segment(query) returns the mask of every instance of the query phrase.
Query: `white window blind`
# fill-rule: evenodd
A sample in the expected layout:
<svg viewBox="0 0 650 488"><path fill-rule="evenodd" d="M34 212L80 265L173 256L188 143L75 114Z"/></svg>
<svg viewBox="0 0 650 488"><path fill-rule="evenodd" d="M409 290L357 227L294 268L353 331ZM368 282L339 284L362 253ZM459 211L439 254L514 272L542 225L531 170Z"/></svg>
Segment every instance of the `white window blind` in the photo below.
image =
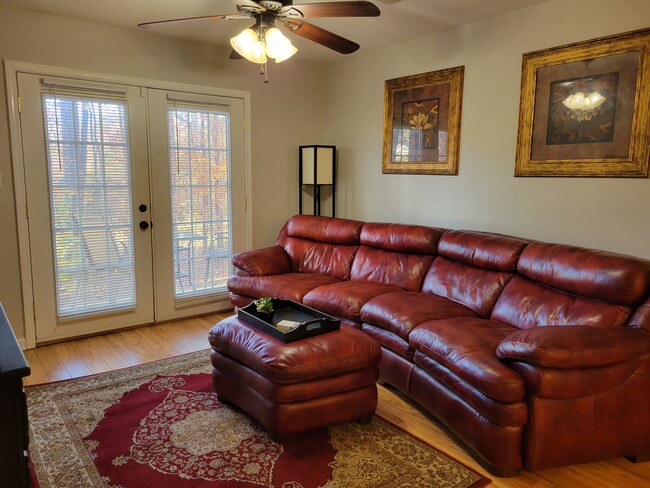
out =
<svg viewBox="0 0 650 488"><path fill-rule="evenodd" d="M63 87L45 86L42 91L48 168L58 316L65 317L118 309L133 308L136 303L133 234L127 106L124 96L117 93L99 93Z"/></svg>
<svg viewBox="0 0 650 488"><path fill-rule="evenodd" d="M231 187L231 150L230 113L225 105L209 106L193 101L169 100L168 105L168 114L173 246L175 293L176 299L211 293L226 291L227 280L231 273L232 242Z"/></svg>

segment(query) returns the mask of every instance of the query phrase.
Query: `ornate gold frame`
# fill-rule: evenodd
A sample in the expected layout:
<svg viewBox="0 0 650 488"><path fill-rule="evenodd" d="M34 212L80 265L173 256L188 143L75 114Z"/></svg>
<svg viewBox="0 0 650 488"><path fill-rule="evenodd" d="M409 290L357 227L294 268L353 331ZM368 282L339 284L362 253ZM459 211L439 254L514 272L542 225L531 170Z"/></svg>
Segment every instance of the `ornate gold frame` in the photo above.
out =
<svg viewBox="0 0 650 488"><path fill-rule="evenodd" d="M385 81L384 100L384 121L382 167L382 173L389 174L413 174L458 175L458 167L464 66L451 68L394 79ZM409 160L397 161L393 159L393 151L394 147L393 136L398 128L393 117L393 109L396 96L403 96L406 103L413 104L427 96L438 97L442 108L438 120L440 125L436 126L435 133L436 137L442 137L446 131L445 149L444 158L441 154L441 145L437 140L435 152L438 156L438 160ZM413 132L425 132L416 128ZM440 127L447 129L441 132ZM401 158L409 158L403 154Z"/></svg>
<svg viewBox="0 0 650 488"><path fill-rule="evenodd" d="M649 74L650 64L650 28L631 32L523 54L518 136L514 176L580 176L603 177L647 177L650 152L650 84ZM626 156L611 157L606 149L607 144L583 145L590 154L589 158L562 157L546 158L533 158L533 135L538 133L540 120L535 113L541 106L538 97L546 96L551 100L550 85L539 86L538 77L543 69L561 70L573 62L572 69L575 73L576 62L582 62L586 66L597 58L602 63L616 64L621 57L615 56L638 52L637 76L634 93L626 96L630 115L624 120L629 128L629 137L623 134L624 150L630 149ZM611 117L616 117L621 101L618 96ZM547 120L543 121L548 131L551 124L549 107ZM620 125L612 124L614 134ZM548 135L544 143L549 148ZM566 153L572 152L567 143ZM557 155L560 149L552 149ZM541 88L550 90L541 93ZM614 73L618 80L619 72Z"/></svg>

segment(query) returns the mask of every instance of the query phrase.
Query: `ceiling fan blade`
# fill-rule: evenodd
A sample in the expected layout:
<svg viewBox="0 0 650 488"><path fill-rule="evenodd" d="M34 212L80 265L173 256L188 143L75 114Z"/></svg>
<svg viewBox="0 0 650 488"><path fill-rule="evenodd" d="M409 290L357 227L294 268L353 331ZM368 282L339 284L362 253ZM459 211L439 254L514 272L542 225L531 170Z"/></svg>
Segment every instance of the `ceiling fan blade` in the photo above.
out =
<svg viewBox="0 0 650 488"><path fill-rule="evenodd" d="M138 27L145 28L157 25L160 25L168 23L188 21L197 20L221 20L227 18L249 18L243 16L239 13L235 13L233 14L223 14L191 17L172 19L158 21L146 22L138 24Z"/></svg>
<svg viewBox="0 0 650 488"><path fill-rule="evenodd" d="M288 19L283 22L284 26L293 33L300 36L320 44L336 51L342 54L349 54L358 50L360 46L356 43L331 32L321 28L302 20L292 19Z"/></svg>
<svg viewBox="0 0 650 488"><path fill-rule="evenodd" d="M233 50L232 50L228 58L234 60L243 59L243 55L242 57L237 51Z"/></svg>
<svg viewBox="0 0 650 488"><path fill-rule="evenodd" d="M381 12L377 6L367 1L359 0L361 1L349 1L292 5L287 6L282 9L282 13L286 13L290 16L296 16L307 18L344 17L372 17L379 16Z"/></svg>

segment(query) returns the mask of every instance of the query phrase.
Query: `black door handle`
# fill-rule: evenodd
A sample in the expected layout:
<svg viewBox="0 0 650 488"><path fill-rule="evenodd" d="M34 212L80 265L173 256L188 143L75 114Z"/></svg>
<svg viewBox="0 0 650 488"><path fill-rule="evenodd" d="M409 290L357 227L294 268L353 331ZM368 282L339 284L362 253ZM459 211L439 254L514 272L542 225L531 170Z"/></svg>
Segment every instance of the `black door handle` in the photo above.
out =
<svg viewBox="0 0 650 488"><path fill-rule="evenodd" d="M146 204L140 204L138 208L139 208L139 211L143 213L147 211L147 207L148 208Z"/></svg>
<svg viewBox="0 0 650 488"><path fill-rule="evenodd" d="M149 222L145 221L140 221L139 225L140 229L144 230L148 229L150 225Z"/></svg>

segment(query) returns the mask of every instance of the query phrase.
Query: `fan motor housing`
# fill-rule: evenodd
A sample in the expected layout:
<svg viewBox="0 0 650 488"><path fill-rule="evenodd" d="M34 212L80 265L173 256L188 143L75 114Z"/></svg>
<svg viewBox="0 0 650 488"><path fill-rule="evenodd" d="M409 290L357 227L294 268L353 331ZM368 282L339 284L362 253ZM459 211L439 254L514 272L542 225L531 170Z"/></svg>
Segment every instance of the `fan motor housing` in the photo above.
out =
<svg viewBox="0 0 650 488"><path fill-rule="evenodd" d="M257 2L257 3L266 9L272 11L279 11L282 7L293 4L293 0L261 0Z"/></svg>

